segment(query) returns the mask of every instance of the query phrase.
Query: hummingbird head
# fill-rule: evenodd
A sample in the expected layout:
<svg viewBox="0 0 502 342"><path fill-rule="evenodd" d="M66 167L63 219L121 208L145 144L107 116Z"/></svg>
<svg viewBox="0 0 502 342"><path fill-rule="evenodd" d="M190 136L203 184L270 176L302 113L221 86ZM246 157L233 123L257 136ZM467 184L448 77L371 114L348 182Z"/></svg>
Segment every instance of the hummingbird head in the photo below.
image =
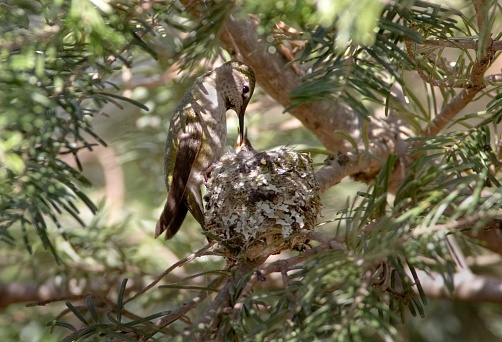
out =
<svg viewBox="0 0 502 342"><path fill-rule="evenodd" d="M245 111L253 93L255 85L255 75L253 70L247 65L241 62L233 61L224 64L215 70L216 72L216 82L218 90L225 100L226 108L235 110L239 119L239 125L238 138L240 141L244 141L244 117Z"/></svg>

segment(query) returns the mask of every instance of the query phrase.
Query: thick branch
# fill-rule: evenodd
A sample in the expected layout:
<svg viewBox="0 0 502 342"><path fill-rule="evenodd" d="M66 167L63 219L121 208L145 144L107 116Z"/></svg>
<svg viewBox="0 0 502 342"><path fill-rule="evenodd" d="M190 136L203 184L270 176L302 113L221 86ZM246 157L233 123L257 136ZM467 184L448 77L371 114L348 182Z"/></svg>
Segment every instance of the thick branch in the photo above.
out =
<svg viewBox="0 0 502 342"><path fill-rule="evenodd" d="M225 309L230 307L232 295L235 295L235 291L239 288L238 284L242 282L247 277L260 265L265 261L267 257L250 260L244 260L238 264L233 275L219 292L209 307L204 313L199 321L195 326L197 330L196 337L196 341L206 341L211 339L211 335L216 331L221 319L221 315Z"/></svg>
<svg viewBox="0 0 502 342"><path fill-rule="evenodd" d="M393 115L382 117L371 122L367 130L370 137L370 145L364 147L362 123L360 117L351 109L342 104L337 104L327 101L318 101L301 105L288 110L292 115L301 121L306 128L313 132L326 148L333 152L342 153L354 152L354 147L340 135L334 133L338 131L344 132L350 136L363 151L367 148L366 154L352 158L350 163L341 168L337 166L333 167L328 166L318 175L322 177L323 190L334 185L346 176L358 176L362 179L371 179L377 173L381 166L381 161L386 159L389 153L395 153L399 125ZM237 54L242 61L250 65L255 71L258 82L263 89L280 104L286 108L292 104L289 96L290 92L302 83L302 78L289 64L285 57L277 52L269 52L269 45L264 37L259 36L257 32L257 25L252 19L238 20L230 16L220 37L231 53Z"/></svg>
<svg viewBox="0 0 502 342"><path fill-rule="evenodd" d="M485 86L483 80L484 74L489 67L492 58L495 51L489 48L489 52L480 60L474 62L470 76L471 85L463 90L453 98L424 130L424 134L427 136L435 136L464 108L469 104L472 100Z"/></svg>
<svg viewBox="0 0 502 342"><path fill-rule="evenodd" d="M18 283L0 283L0 309L5 308L11 304L18 303L44 300L56 297L61 295L60 290L54 286L49 284L40 286L40 285L33 283L28 284Z"/></svg>
<svg viewBox="0 0 502 342"><path fill-rule="evenodd" d="M345 154L339 154L335 157L326 159L324 166L316 172L316 177L318 181L320 189L320 193L323 193L331 187L339 183L342 179L348 175L353 175L363 170L363 168L369 164L369 162L352 153L347 153Z"/></svg>
<svg viewBox="0 0 502 342"><path fill-rule="evenodd" d="M302 79L288 63L285 57L275 50L271 52L265 38L258 35L256 23L250 19L244 20L238 20L231 16L227 20L221 39L227 46L229 51L237 54L242 61L250 65L255 71L258 82L263 89L280 104L286 108L292 105L289 95L291 91L301 85ZM337 130L351 133L360 128L360 119L352 110L343 105L325 101L319 101L298 106L291 109L290 113L302 122L305 127L312 131L327 148L333 151L346 152L352 150L351 145L341 137L332 133Z"/></svg>
<svg viewBox="0 0 502 342"><path fill-rule="evenodd" d="M483 87L474 87L461 90L443 109L432 121L424 130L424 136L436 136L442 129L446 127L457 114L470 103L475 96Z"/></svg>
<svg viewBox="0 0 502 342"><path fill-rule="evenodd" d="M91 282L84 288L72 286L59 287L54 285L54 280L50 278L43 284L31 283L0 283L0 309L5 308L12 304L28 302L27 306L44 306L50 303L66 300L77 297L86 296L85 293L104 293L102 282ZM135 283L130 287L126 288L125 294L128 294L133 291L137 291L139 284ZM117 284L110 284L111 287Z"/></svg>
<svg viewBox="0 0 502 342"><path fill-rule="evenodd" d="M450 294L444 282L444 278L438 274L417 270L417 274L420 280L420 282L426 296L431 298L450 299L471 302L481 302L502 303L502 283L500 280L476 275L469 272L463 272L455 274L453 279L455 287L453 292Z"/></svg>

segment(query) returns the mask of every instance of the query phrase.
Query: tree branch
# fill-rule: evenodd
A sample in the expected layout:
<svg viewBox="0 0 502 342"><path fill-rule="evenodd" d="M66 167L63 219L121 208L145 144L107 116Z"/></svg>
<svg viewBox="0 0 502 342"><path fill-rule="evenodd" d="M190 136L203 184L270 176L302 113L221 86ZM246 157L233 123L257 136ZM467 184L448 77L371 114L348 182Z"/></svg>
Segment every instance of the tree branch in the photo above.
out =
<svg viewBox="0 0 502 342"><path fill-rule="evenodd" d="M287 109L292 105L289 95L291 91L301 85L302 79L288 63L289 61L282 55L276 51L271 53L266 39L258 35L256 22L249 18L245 20L238 20L231 15L227 20L224 30L221 35L221 40L227 45L229 52L240 53L238 57L254 69L258 82L263 89L280 104ZM336 130L347 132L352 132L360 128L360 119L352 110L341 104L336 104L326 101L319 101L294 107L288 111L307 128L312 131L327 148L333 151L346 152L352 150L352 146L341 137L332 133Z"/></svg>
<svg viewBox="0 0 502 342"><path fill-rule="evenodd" d="M489 49L490 52L481 59L474 62L470 76L471 85L467 88L464 89L452 99L432 121L424 130L424 136L435 136L464 108L468 105L477 94L486 86L483 81L484 74L489 67L494 53L493 49Z"/></svg>
<svg viewBox="0 0 502 342"><path fill-rule="evenodd" d="M313 231L304 231L305 234L308 239L320 242L320 245L306 250L296 256L286 259L281 259L266 265L257 270L251 277L240 295L241 298L247 296L258 282L264 280L265 277L273 273L287 271L292 267L322 252L333 249L349 253L345 245L336 241L321 233Z"/></svg>
<svg viewBox="0 0 502 342"><path fill-rule="evenodd" d="M239 289L239 284L249 277L252 272L268 258L268 256L251 260L244 260L239 262L233 275L219 292L211 304L201 316L200 320L195 324L196 334L195 341L206 341L211 340L212 334L217 331L218 326L221 320L221 316L224 312L226 308L230 307L232 295L235 295L235 291Z"/></svg>
<svg viewBox="0 0 502 342"><path fill-rule="evenodd" d="M470 103L475 96L480 91L486 86L484 82L484 75L491 64L491 62L497 50L492 39L487 34L486 38L481 39L476 42L477 56L478 56L472 66L469 78L470 82L470 86L464 89L452 99L424 130L424 135L429 136L435 136L466 106ZM486 25L485 20L485 14L488 4L485 0L474 1L474 5L479 31L483 31L483 25Z"/></svg>
<svg viewBox="0 0 502 342"><path fill-rule="evenodd" d="M354 146L341 136L333 132L340 131L349 134L361 150L368 149L362 157L349 157L352 162L341 167L335 165L327 168L319 174L323 179L323 189L330 187L346 176L359 174L361 179L371 179L377 173L387 156L395 151L400 132L394 115L384 116L371 122L368 129L370 145L366 147L363 140L363 124L361 119L354 111L343 104L326 101L318 101L297 106L289 109L289 113L296 118L319 139L327 149L336 153L354 153ZM238 54L238 58L252 67L255 71L258 83L266 92L280 104L286 108L292 105L289 95L291 91L301 85L302 78L285 57L277 52L269 53L269 46L266 39L257 34L257 23L251 19L239 20L230 15L220 38L231 53Z"/></svg>
<svg viewBox="0 0 502 342"><path fill-rule="evenodd" d="M187 256L183 259L177 262L168 268L163 272L153 281L150 284L139 291L133 296L124 301L124 305L133 300L150 289L163 279L166 275L170 273L175 269L182 266L182 265L195 259L196 258L206 255L212 252L216 246L214 241L209 243L196 252L191 254Z"/></svg>
<svg viewBox="0 0 502 342"><path fill-rule="evenodd" d="M210 291L201 291L200 294L176 310L173 311L169 314L165 316L156 323L157 327L162 328L175 321L184 315L188 312L196 307L210 295ZM212 287L217 288L228 278L226 275L222 275L216 279L211 285Z"/></svg>
<svg viewBox="0 0 502 342"><path fill-rule="evenodd" d="M331 187L339 183L342 179L348 175L354 175L362 171L371 163L361 155L356 155L350 152L345 154L339 153L336 157L333 156L325 160L325 165L316 172L316 177L318 181L320 189L319 192L323 193Z"/></svg>
<svg viewBox="0 0 502 342"><path fill-rule="evenodd" d="M5 308L12 304L28 302L27 307L38 306L44 306L51 303L61 301L85 298L88 293L104 293L102 282L90 283L84 288L68 286L59 287L54 285L54 280L50 277L46 282L41 284L37 283L0 283L0 309ZM139 284L134 283L131 287L126 287L126 294L138 290ZM115 282L114 284L109 286L115 286Z"/></svg>
<svg viewBox="0 0 502 342"><path fill-rule="evenodd" d="M477 50L478 46L477 42L470 39L467 41L459 41L437 40L426 40L422 43L425 45L441 47L466 49ZM502 41L494 41L492 47L494 51L498 51L502 50Z"/></svg>
<svg viewBox="0 0 502 342"><path fill-rule="evenodd" d="M475 230L472 229L472 225L468 228L462 231L462 233L476 241L480 245L486 248L495 253L502 255L502 217L494 217L486 224L482 228Z"/></svg>
<svg viewBox="0 0 502 342"><path fill-rule="evenodd" d="M459 81L451 82L447 82L434 79L427 75L421 68L419 62L416 62L417 66L417 71L421 78L428 83L440 87L464 87L449 103L445 105L441 112L428 124L424 131L424 136L435 136L464 108L468 105L479 92L486 87L484 76L490 65L495 52L502 47L502 42L495 42L499 44L495 44L490 38L490 43L488 49L481 59L474 61L469 78L469 85ZM411 58L416 61L409 41L405 41L407 51ZM434 41L427 41L426 43L441 46ZM492 78L497 79L494 75Z"/></svg>
<svg viewBox="0 0 502 342"><path fill-rule="evenodd" d="M459 300L469 302L479 302L502 303L502 281L495 279L473 274L467 271L454 274L453 281L455 286L453 292L449 293L445 284L444 279L441 275L434 273L416 270L418 276L422 287L426 296L432 298Z"/></svg>
<svg viewBox="0 0 502 342"><path fill-rule="evenodd" d="M0 283L0 309L5 308L12 304L26 302L49 299L60 295L60 291L54 285L50 284L40 286L39 284L33 283L28 284L12 282L13 283Z"/></svg>

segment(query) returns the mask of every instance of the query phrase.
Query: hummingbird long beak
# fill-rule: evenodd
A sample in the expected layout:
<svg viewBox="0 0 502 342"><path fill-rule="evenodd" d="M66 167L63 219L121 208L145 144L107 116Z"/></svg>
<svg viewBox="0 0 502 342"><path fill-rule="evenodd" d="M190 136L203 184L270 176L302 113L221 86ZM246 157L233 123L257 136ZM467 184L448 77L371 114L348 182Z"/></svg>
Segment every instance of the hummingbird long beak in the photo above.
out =
<svg viewBox="0 0 502 342"><path fill-rule="evenodd" d="M237 141L240 142L244 142L244 130L245 132L244 122L245 108L241 108L240 114L239 112L238 115L239 124L238 131L238 136Z"/></svg>

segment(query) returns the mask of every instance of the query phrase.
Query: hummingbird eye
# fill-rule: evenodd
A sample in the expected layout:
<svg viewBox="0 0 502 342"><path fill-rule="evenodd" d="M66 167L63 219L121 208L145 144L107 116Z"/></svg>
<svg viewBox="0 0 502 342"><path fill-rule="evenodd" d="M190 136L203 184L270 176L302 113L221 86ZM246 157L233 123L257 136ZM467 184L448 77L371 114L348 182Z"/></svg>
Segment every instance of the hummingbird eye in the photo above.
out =
<svg viewBox="0 0 502 342"><path fill-rule="evenodd" d="M250 89L249 90L249 86L245 85L244 85L242 90L243 94L244 94L248 93Z"/></svg>

